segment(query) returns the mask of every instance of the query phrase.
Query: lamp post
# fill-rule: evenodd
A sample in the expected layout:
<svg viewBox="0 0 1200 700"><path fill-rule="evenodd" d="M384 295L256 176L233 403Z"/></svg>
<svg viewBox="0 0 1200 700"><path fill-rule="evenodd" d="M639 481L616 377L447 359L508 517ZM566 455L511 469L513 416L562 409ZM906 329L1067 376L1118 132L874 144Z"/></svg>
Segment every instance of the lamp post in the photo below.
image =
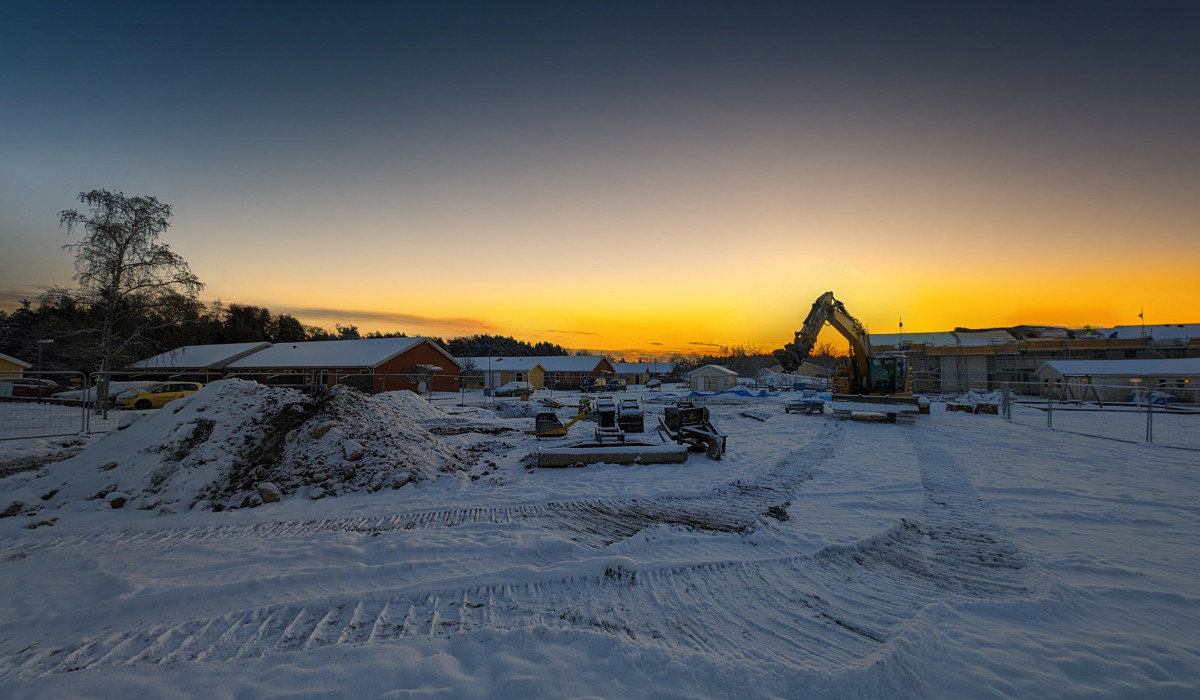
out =
<svg viewBox="0 0 1200 700"><path fill-rule="evenodd" d="M44 345L52 344L54 339L41 339L36 341L38 350L37 369L38 379L41 380L42 366L42 349ZM39 381L37 394L39 402L40 402L42 390L42 386Z"/></svg>

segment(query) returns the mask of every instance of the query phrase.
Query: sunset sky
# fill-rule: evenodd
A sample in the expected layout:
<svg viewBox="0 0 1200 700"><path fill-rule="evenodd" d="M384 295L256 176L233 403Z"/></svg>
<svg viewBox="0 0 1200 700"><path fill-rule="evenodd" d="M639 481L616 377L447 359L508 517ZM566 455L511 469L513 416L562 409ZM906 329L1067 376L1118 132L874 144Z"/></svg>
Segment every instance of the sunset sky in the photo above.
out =
<svg viewBox="0 0 1200 700"><path fill-rule="evenodd" d="M57 219L82 190L105 189L156 196L176 210L165 239L207 285L202 298L268 307L312 324L450 337L486 332L651 360L739 345L768 351L790 340L815 298L829 289L873 332L928 331L1021 324L1108 325L1146 323L1200 323L1200 2L772 2L70 3L49 1L7 9L0 36L0 309L72 282L71 239Z"/></svg>

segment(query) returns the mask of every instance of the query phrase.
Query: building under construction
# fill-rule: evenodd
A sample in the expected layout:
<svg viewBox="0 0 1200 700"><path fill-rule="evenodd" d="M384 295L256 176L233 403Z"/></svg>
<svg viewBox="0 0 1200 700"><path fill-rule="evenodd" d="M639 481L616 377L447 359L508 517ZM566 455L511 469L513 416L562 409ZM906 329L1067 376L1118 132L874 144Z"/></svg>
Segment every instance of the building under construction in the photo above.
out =
<svg viewBox="0 0 1200 700"><path fill-rule="evenodd" d="M870 334L872 352L897 351L907 353L912 371L912 388L915 393L947 393L996 389L1006 382L1014 384L1039 382L1035 372L1048 360L1176 359L1200 357L1200 324L1162 324L1158 325L1117 326L1112 328L1074 330L1058 327L1028 326L988 329L956 329L950 332L886 334Z"/></svg>

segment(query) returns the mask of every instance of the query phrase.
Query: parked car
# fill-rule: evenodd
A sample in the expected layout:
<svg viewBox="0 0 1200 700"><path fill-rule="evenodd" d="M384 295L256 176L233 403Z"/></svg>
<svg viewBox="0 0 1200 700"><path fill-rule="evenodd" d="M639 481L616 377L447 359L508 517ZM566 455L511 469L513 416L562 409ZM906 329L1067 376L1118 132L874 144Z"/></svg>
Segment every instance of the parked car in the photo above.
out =
<svg viewBox="0 0 1200 700"><path fill-rule="evenodd" d="M47 398L59 392L69 391L72 387L62 385L51 379L22 377L0 379L0 398Z"/></svg>
<svg viewBox="0 0 1200 700"><path fill-rule="evenodd" d="M148 380L140 380L132 381L109 382L106 392L108 407L113 408L116 404L116 397L123 393L140 390L160 384L160 381ZM54 401L70 405L78 405L82 403L91 406L94 402L99 388L94 386L88 389L75 389L58 393L53 396Z"/></svg>
<svg viewBox="0 0 1200 700"><path fill-rule="evenodd" d="M605 386L604 381L595 377L587 376L581 376L579 382L579 390L583 393L587 393L603 391Z"/></svg>
<svg viewBox="0 0 1200 700"><path fill-rule="evenodd" d="M625 379L612 378L607 380L605 388L608 392L621 391L627 391L627 383Z"/></svg>
<svg viewBox="0 0 1200 700"><path fill-rule="evenodd" d="M514 381L507 383L496 389L495 396L500 397L523 396L528 396L532 394L534 390L530 382Z"/></svg>
<svg viewBox="0 0 1200 700"><path fill-rule="evenodd" d="M143 410L151 408L160 408L170 402L196 392L202 388L201 384L194 382L160 382L141 390L126 391L116 397L116 404L118 408Z"/></svg>

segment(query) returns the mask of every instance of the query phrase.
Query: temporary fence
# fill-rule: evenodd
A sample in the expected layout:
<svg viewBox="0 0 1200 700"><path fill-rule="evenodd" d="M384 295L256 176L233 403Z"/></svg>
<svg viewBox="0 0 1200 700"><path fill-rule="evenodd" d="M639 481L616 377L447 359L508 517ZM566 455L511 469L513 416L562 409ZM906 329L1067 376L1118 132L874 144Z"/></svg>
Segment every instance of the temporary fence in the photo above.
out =
<svg viewBox="0 0 1200 700"><path fill-rule="evenodd" d="M1098 385L1085 382L1029 383L1006 383L1001 390L1000 410L1004 417L1014 423L1127 442L1146 442L1173 448L1200 450L1200 390L1180 381L1146 387L1139 384L1121 385Z"/></svg>
<svg viewBox="0 0 1200 700"><path fill-rule="evenodd" d="M88 428L87 408L83 405L82 396L87 390L87 377L81 372L47 372L25 371L21 377L0 377L0 440L71 435L86 432Z"/></svg>

